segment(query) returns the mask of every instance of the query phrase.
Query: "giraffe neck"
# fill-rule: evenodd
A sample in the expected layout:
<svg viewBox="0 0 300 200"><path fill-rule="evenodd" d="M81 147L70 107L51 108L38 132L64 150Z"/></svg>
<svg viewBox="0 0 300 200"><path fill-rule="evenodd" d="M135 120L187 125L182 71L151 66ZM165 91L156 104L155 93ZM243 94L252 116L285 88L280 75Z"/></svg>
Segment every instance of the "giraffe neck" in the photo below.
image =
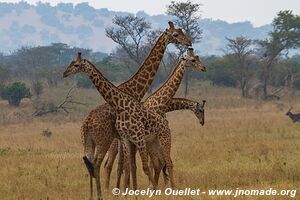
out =
<svg viewBox="0 0 300 200"><path fill-rule="evenodd" d="M183 98L172 98L167 107L166 112L169 112L177 110L190 110L194 112L195 112L198 102Z"/></svg>
<svg viewBox="0 0 300 200"><path fill-rule="evenodd" d="M83 72L87 73L93 83L98 91L102 96L107 103L112 107L116 109L121 107L121 108L125 106L121 104L120 103L119 99L124 99L128 98L132 99L132 97L119 89L107 79L103 76L103 75L91 62L87 61L87 66Z"/></svg>
<svg viewBox="0 0 300 200"><path fill-rule="evenodd" d="M166 32L163 32L158 39L155 44L148 56L140 67L138 71L127 81L118 86L118 88L132 95L136 100L140 101L144 96L148 90L154 79L157 72L164 53L169 42L168 37Z"/></svg>
<svg viewBox="0 0 300 200"><path fill-rule="evenodd" d="M152 102L154 101L159 102L160 105L167 105L172 98L173 98L179 87L183 77L184 73L186 69L185 64L186 62L187 61L181 58L179 62L177 64L175 68L172 73L162 86L158 89L150 96L144 101L147 102Z"/></svg>

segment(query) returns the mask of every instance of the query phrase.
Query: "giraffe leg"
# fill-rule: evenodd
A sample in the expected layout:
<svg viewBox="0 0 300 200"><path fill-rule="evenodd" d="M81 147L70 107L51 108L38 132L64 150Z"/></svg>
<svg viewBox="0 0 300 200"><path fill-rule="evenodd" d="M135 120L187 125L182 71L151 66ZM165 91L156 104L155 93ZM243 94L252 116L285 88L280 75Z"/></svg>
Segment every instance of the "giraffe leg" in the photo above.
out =
<svg viewBox="0 0 300 200"><path fill-rule="evenodd" d="M132 178L133 190L137 190L137 182L136 165L136 149L135 144L134 146L131 142L129 145L130 159L129 161L130 165L130 171Z"/></svg>
<svg viewBox="0 0 300 200"><path fill-rule="evenodd" d="M112 169L114 162L115 159L118 153L118 140L116 139L115 138L109 149L107 155L108 153L108 157L106 161L104 166L105 172L105 188L108 189L109 189L110 182L110 178Z"/></svg>
<svg viewBox="0 0 300 200"><path fill-rule="evenodd" d="M88 199L92 200L93 198L93 178L90 174L90 198Z"/></svg>
<svg viewBox="0 0 300 200"><path fill-rule="evenodd" d="M105 156L105 154L101 154L97 149L96 153L96 157L94 161L94 167L95 165L94 172L96 180L97 197L97 200L103 200L102 191L101 191L100 174L100 167L103 160Z"/></svg>
<svg viewBox="0 0 300 200"><path fill-rule="evenodd" d="M118 150L119 154L118 159L117 174L117 177L116 188L120 188L120 183L123 171L124 165L124 156L122 144L120 140L118 140Z"/></svg>
<svg viewBox="0 0 300 200"><path fill-rule="evenodd" d="M121 140L121 144L123 149L123 160L124 160L123 164L124 164L123 168L125 172L124 174L123 185L123 191L124 191L128 188L130 187L130 172L129 155L129 149L126 143L129 142L125 140Z"/></svg>
<svg viewBox="0 0 300 200"><path fill-rule="evenodd" d="M166 164L167 162L166 167L169 175L170 181L170 187L173 188L175 187L174 180L173 164L171 159L170 157L166 159Z"/></svg>
<svg viewBox="0 0 300 200"><path fill-rule="evenodd" d="M123 187L124 192L126 189L126 188L130 188L130 168L129 163L130 162L126 161L124 167L124 172Z"/></svg>
<svg viewBox="0 0 300 200"><path fill-rule="evenodd" d="M124 122L120 122L123 120L118 121L118 116L116 122L116 127L120 135L121 132L122 141L123 140L124 140L126 135L126 140L130 141L132 143L138 148L140 155L143 167L144 172L148 177L150 179L153 186L155 185L153 177L151 175L148 163L148 155L146 147L145 135L145 131L143 123L140 118L135 118L135 120L133 116L129 123L130 124L131 122L131 127L129 128L123 126ZM136 163L129 162L130 164L130 168L133 172L134 170L134 164ZM130 159L131 157L130 152L126 151L127 156L126 157Z"/></svg>
<svg viewBox="0 0 300 200"><path fill-rule="evenodd" d="M163 174L164 182L165 186L168 185L169 181L169 177L164 173Z"/></svg>
<svg viewBox="0 0 300 200"><path fill-rule="evenodd" d="M154 173L154 165L152 160L151 157L150 157L150 160L149 160L149 168L150 168L150 172L152 177ZM150 155L149 155L150 156Z"/></svg>
<svg viewBox="0 0 300 200"><path fill-rule="evenodd" d="M100 167L99 169L96 165L95 167L97 167L97 169L95 169L96 184L97 194L97 200L103 200L101 189L100 178Z"/></svg>
<svg viewBox="0 0 300 200"><path fill-rule="evenodd" d="M164 161L163 155L162 151L160 147L160 144L157 138L156 138L152 141L147 143L147 147L149 155L150 155L152 168L154 169L154 178L156 188L158 186L159 176L162 168L165 162Z"/></svg>
<svg viewBox="0 0 300 200"><path fill-rule="evenodd" d="M154 180L155 184L154 188L157 188L158 186L159 178L162 167L162 166L158 159L156 158L152 159L154 158L151 158L152 162L151 160L152 169L150 169L154 171Z"/></svg>
<svg viewBox="0 0 300 200"><path fill-rule="evenodd" d="M149 154L150 158L149 163L150 173L153 178L153 174L155 174L155 169L154 164L150 155ZM154 179L155 181L155 178ZM149 183L150 183L150 182L149 181Z"/></svg>
<svg viewBox="0 0 300 200"><path fill-rule="evenodd" d="M164 135L165 137L159 139L163 153L163 154L165 161L167 171L168 171L170 183L170 187L173 188L175 187L174 180L173 163L171 157L171 133L169 129L164 129L166 130L163 130L161 135ZM167 179L164 175L165 182L167 182Z"/></svg>
<svg viewBox="0 0 300 200"><path fill-rule="evenodd" d="M93 178L95 177L94 174L94 168L93 161L94 159L95 145L93 141L90 133L84 125L81 130L81 135L84 148L84 155L83 157L84 163L89 173L90 181L90 195L89 199L92 200L93 196Z"/></svg>
<svg viewBox="0 0 300 200"><path fill-rule="evenodd" d="M151 175L148 163L148 152L146 146L145 133L144 126L142 122L138 120L136 129L129 134L129 141L135 145L138 150L140 155L144 173L148 176L148 178L153 186L155 189L156 187L153 177ZM129 162L132 168L131 168L134 172L135 159L131 159L131 162ZM134 156L133 153L132 156ZM133 160L133 164L132 162Z"/></svg>
<svg viewBox="0 0 300 200"><path fill-rule="evenodd" d="M151 183L154 188L155 189L156 189L156 185L154 180L152 176L151 175L148 163L148 155L145 143L145 141L141 142L137 145L141 159L144 173L148 176L148 180L149 179Z"/></svg>

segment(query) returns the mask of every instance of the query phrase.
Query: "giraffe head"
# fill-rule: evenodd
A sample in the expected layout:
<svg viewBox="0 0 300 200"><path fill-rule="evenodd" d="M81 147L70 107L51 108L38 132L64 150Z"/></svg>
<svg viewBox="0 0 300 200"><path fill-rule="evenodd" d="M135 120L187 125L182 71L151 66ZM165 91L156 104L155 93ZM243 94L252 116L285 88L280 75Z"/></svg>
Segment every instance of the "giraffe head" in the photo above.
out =
<svg viewBox="0 0 300 200"><path fill-rule="evenodd" d="M191 40L188 37L180 28L175 28L173 22L169 21L168 24L169 24L169 28L167 28L165 32L166 32L168 39L168 41L169 43L178 44L189 46L193 45L192 44Z"/></svg>
<svg viewBox="0 0 300 200"><path fill-rule="evenodd" d="M204 118L205 112L204 108L206 101L204 100L203 99L202 104L198 103L196 105L194 109L194 113L197 117L198 118L201 125L203 126L205 122Z"/></svg>
<svg viewBox="0 0 300 200"><path fill-rule="evenodd" d="M68 77L70 75L75 74L81 72L85 72L87 69L88 63L86 59L82 59L81 57L81 53L79 51L76 58L76 59L72 61L71 62L65 71L64 70L63 77Z"/></svg>
<svg viewBox="0 0 300 200"><path fill-rule="evenodd" d="M191 68L205 72L206 71L206 67L201 61L198 55L195 54L193 48L189 47L191 48L188 48L187 54L185 58L184 57L185 61L185 67Z"/></svg>

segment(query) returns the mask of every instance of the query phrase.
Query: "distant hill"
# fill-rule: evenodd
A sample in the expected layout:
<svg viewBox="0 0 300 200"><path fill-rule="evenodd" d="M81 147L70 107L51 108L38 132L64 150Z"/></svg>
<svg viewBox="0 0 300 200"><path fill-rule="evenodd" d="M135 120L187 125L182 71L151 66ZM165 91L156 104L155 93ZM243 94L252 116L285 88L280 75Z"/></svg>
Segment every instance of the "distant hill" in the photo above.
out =
<svg viewBox="0 0 300 200"><path fill-rule="evenodd" d="M126 12L119 12L111 11L105 8L97 9L93 8L86 3L75 4L69 3L61 3L56 6L52 6L48 3L37 3L37 5L31 5L25 2L17 3L0 3L0 52L8 53L22 46L28 46L47 45L60 42L68 44L72 46L78 46L84 48L90 48L94 50L108 53L116 46L110 39L105 36L105 27L111 25L112 18L117 14L120 15L129 14ZM267 37L267 33L271 30L271 25L267 25L255 28L250 22L228 23L224 21L220 20L203 19L200 21L203 31L203 38L201 42L195 46L201 55L216 54L221 54L226 42L224 37L235 37L240 35L244 35L254 39L261 39ZM164 15L149 15L141 11L135 15L146 17L154 27L166 28L167 22L172 17Z"/></svg>

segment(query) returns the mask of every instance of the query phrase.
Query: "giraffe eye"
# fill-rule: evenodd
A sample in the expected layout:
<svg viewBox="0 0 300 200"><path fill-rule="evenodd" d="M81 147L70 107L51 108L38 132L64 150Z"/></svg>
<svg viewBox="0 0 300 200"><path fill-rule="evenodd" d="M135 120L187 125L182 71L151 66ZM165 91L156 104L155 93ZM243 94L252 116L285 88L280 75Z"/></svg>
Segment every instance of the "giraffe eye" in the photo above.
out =
<svg viewBox="0 0 300 200"><path fill-rule="evenodd" d="M191 62L193 62L193 63L197 61L194 59L192 59Z"/></svg>
<svg viewBox="0 0 300 200"><path fill-rule="evenodd" d="M173 34L174 37L178 37L179 34L176 32L174 33Z"/></svg>
<svg viewBox="0 0 300 200"><path fill-rule="evenodd" d="M79 64L74 64L75 67L79 67Z"/></svg>

